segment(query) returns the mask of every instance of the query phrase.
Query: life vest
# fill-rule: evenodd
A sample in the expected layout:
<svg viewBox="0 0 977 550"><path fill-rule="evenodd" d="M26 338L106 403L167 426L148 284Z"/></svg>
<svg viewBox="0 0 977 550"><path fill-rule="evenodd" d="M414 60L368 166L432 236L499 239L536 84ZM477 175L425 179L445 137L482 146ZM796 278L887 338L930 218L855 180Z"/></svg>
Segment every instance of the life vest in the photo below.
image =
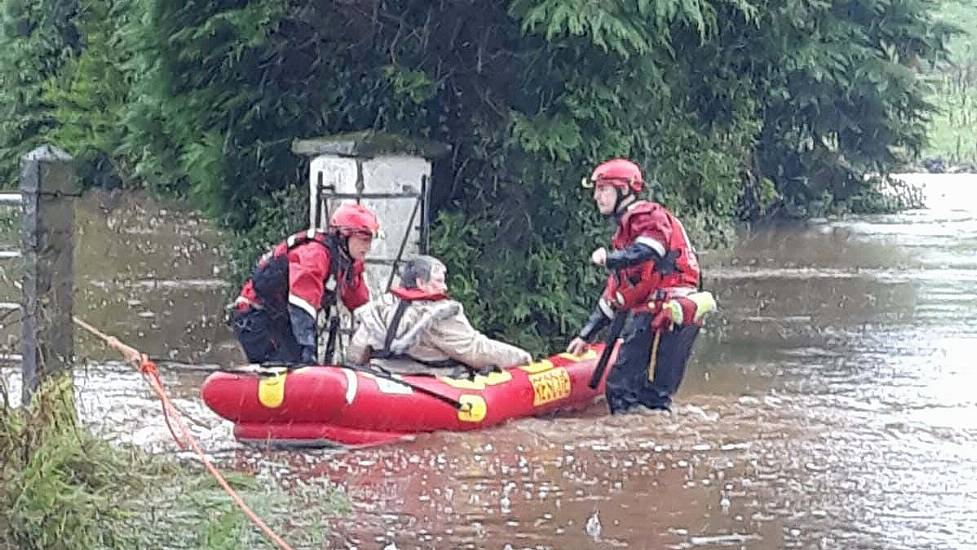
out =
<svg viewBox="0 0 977 550"><path fill-rule="evenodd" d="M700 285L700 270L694 249L681 222L672 214L659 204L647 201L638 201L629 206L621 216L611 245L616 249L623 249L635 243L642 243L654 249L658 254L658 258L619 270L609 275L603 298L616 308L648 311L649 302L666 300L674 295L688 293ZM666 236L664 242L652 235Z"/></svg>
<svg viewBox="0 0 977 550"><path fill-rule="evenodd" d="M447 299L447 295L443 293L432 293L415 288L411 289L399 287L393 287L390 292L404 302L419 301L438 301Z"/></svg>
<svg viewBox="0 0 977 550"><path fill-rule="evenodd" d="M665 301L650 305L657 310L652 322L652 330L657 331L670 328L674 325L681 326L702 326L706 315L716 310L717 304L712 294L707 291L699 291L684 296L671 298Z"/></svg>
<svg viewBox="0 0 977 550"><path fill-rule="evenodd" d="M310 229L290 236L261 257L252 273L251 282L256 295L264 307L272 311L286 311L289 291L289 266L288 251L311 242L328 248L331 265L329 275L325 283L320 307L325 308L336 302L337 274L345 270L350 262L344 260L334 236L314 229Z"/></svg>

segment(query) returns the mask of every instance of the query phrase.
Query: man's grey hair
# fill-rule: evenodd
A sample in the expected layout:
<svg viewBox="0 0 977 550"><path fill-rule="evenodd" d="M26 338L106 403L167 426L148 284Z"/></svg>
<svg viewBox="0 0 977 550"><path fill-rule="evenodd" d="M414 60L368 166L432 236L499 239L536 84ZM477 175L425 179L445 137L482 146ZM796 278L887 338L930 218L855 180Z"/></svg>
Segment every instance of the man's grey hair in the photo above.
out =
<svg viewBox="0 0 977 550"><path fill-rule="evenodd" d="M444 264L436 258L430 256L422 255L414 258L405 263L402 269L401 276L401 284L403 288L417 288L419 282L425 282L430 281L432 273L436 270L446 271Z"/></svg>

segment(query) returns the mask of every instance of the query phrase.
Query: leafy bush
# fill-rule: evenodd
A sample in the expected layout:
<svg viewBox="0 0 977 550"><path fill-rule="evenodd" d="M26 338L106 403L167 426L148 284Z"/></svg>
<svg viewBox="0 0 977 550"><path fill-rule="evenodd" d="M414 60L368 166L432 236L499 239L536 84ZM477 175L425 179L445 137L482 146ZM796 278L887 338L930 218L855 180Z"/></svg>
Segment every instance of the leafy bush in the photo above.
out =
<svg viewBox="0 0 977 550"><path fill-rule="evenodd" d="M726 0L512 0L508 2L380 0L367 10L362 3L338 1L212 0L184 3L155 0L78 0L46 15L15 0L4 0L6 23L48 21L4 36L11 49L0 56L4 93L38 89L10 104L33 106L35 126L0 126L0 162L5 148L50 133L87 162L92 181L141 185L184 196L241 238L234 258L239 274L248 271L256 251L288 231L279 202L306 177L302 160L290 152L291 139L372 129L448 142L453 154L434 167L435 252L446 257L456 290L482 327L541 351L574 327L590 306L601 276L585 261L591 249L606 241L609 229L594 211L590 195L577 184L598 162L614 156L628 156L642 165L654 196L686 221L695 242L708 247L727 240L734 220L810 214L836 207L879 208L862 173L884 173L923 143L930 106L915 68L944 60L951 27L935 20L933 0L734 1ZM24 73L18 67L37 54L53 59L43 73Z"/></svg>
<svg viewBox="0 0 977 550"><path fill-rule="evenodd" d="M81 180L84 184L110 188L121 186L125 179L132 178L132 168L119 150L128 131L123 121L129 105L132 78L126 67L133 57L122 32L132 14L129 0L79 0L79 10L75 23L82 35L84 47L80 53L66 62L60 71L63 77L47 80L42 97L53 109L52 114L59 124L48 133L48 140L65 146L78 162Z"/></svg>
<svg viewBox="0 0 977 550"><path fill-rule="evenodd" d="M52 105L42 97L46 82L60 77L68 60L81 50L81 39L73 23L77 13L77 3L71 0L3 0L0 4L0 184L12 188L17 180L20 157L40 144L58 124Z"/></svg>
<svg viewBox="0 0 977 550"><path fill-rule="evenodd" d="M304 185L297 185L274 192L268 197L261 199L256 209L255 220L250 228L237 234L232 242L228 242L223 256L230 259L233 282L232 289L236 293L240 284L250 275L258 258L286 237L309 226L308 206L309 202L308 187Z"/></svg>

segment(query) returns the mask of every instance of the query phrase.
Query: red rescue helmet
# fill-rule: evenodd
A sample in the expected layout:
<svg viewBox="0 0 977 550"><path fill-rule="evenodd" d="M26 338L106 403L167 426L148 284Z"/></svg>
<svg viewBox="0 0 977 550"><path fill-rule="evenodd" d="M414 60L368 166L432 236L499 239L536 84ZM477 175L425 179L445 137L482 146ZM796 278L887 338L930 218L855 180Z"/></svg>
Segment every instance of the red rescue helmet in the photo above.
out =
<svg viewBox="0 0 977 550"><path fill-rule="evenodd" d="M337 208L330 219L329 225L337 230L342 236L347 237L354 235L367 236L371 238L378 236L380 227L376 214L366 207L360 204L343 204Z"/></svg>
<svg viewBox="0 0 977 550"><path fill-rule="evenodd" d="M622 190L629 189L635 193L639 193L643 188L644 183L640 169L636 163L625 159L617 158L605 162L596 167L591 177L591 185L611 185Z"/></svg>

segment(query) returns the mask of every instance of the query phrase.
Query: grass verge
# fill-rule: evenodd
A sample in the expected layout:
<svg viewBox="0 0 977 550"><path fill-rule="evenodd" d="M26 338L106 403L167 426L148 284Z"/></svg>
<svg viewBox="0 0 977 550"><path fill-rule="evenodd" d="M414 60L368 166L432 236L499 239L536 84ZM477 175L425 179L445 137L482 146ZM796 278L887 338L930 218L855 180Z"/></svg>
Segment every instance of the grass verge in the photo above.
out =
<svg viewBox="0 0 977 550"><path fill-rule="evenodd" d="M11 409L5 390L0 386L0 549L183 548L268 548L272 547L225 495L213 479L198 466L147 454L136 448L116 448L93 436L76 422L70 377L50 382L38 392L29 408ZM347 512L350 506L343 495L325 481L300 482L286 492L271 481L237 473L228 476L228 481L264 520L295 547L321 546L326 532L324 518Z"/></svg>

